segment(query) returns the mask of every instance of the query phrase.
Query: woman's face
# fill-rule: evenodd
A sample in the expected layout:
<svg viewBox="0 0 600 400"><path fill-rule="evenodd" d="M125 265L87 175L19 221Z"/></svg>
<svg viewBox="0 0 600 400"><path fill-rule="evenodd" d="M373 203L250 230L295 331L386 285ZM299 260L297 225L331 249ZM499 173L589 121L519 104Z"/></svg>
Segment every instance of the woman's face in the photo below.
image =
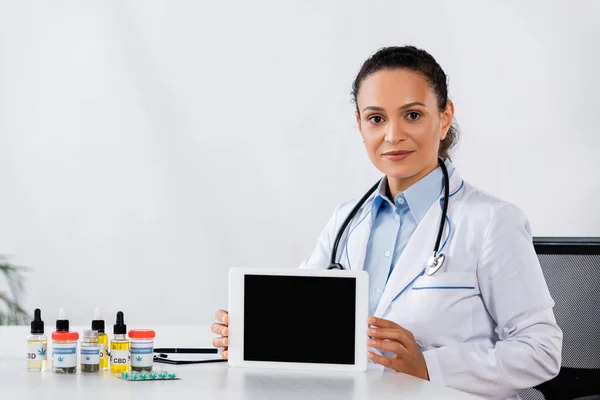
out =
<svg viewBox="0 0 600 400"><path fill-rule="evenodd" d="M437 104L436 94L421 75L406 69L384 69L369 75L361 84L357 97L358 111L356 115L358 126L372 163L390 179L412 181L413 184L438 166L437 157L440 141L445 138L453 117L453 105L449 100L447 110L440 114Z"/></svg>

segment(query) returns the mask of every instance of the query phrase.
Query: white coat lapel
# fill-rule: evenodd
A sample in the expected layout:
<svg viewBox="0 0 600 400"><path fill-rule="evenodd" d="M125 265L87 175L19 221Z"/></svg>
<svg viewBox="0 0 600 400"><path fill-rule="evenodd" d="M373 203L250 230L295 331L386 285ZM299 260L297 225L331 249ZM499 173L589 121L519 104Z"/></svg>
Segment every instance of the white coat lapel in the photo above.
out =
<svg viewBox="0 0 600 400"><path fill-rule="evenodd" d="M381 316L393 300L405 291L414 281L418 277L423 273L428 259L432 254L439 227L439 223L442 213L439 200L443 197L443 193L431 206L424 217L415 230L395 265L391 275L389 278L377 308L376 315ZM450 194L452 194L461 187L462 180L455 169L450 179ZM447 233L448 226L445 224L444 232L442 238L444 238ZM451 197L449 205L453 202Z"/></svg>
<svg viewBox="0 0 600 400"><path fill-rule="evenodd" d="M393 271L389 278L377 308L376 315L381 315L398 294L402 292L415 278L421 274L426 265L426 262L432 253L441 215L441 211L439 205L439 201L436 200L430 208L412 235L394 267Z"/></svg>

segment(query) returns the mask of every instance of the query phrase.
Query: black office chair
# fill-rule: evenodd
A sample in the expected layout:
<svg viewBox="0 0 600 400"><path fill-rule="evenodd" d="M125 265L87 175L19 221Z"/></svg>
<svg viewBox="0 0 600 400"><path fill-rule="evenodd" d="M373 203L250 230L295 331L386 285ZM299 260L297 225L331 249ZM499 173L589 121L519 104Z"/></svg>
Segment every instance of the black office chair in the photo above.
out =
<svg viewBox="0 0 600 400"><path fill-rule="evenodd" d="M598 305L600 298L600 238L540 238L534 238L534 245L551 294L556 304L554 310L557 322L563 332L562 364L559 375L553 379L538 386L534 389L528 389L520 394L524 400L585 400L600 399L600 309Z"/></svg>

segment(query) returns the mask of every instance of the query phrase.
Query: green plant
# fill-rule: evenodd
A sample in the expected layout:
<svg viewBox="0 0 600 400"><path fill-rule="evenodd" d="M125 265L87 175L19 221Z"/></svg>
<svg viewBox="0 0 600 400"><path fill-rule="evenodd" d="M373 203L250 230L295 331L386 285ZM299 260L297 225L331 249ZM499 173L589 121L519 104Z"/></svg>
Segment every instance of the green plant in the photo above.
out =
<svg viewBox="0 0 600 400"><path fill-rule="evenodd" d="M21 305L21 300L24 290L24 280L23 273L26 269L25 267L14 265L4 256L0 256L0 325L22 324L26 323L29 318L28 314ZM6 286L8 290L2 292L2 286ZM2 285L2 277L6 281L6 285Z"/></svg>

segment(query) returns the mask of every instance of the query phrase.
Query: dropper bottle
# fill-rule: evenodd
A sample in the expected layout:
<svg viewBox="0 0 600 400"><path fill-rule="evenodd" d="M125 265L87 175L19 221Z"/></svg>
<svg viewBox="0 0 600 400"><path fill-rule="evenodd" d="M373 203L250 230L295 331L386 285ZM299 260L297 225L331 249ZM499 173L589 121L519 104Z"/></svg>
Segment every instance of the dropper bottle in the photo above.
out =
<svg viewBox="0 0 600 400"><path fill-rule="evenodd" d="M110 373L120 373L129 371L129 357L130 343L126 336L127 328L124 322L124 316L122 311L118 311L116 317L116 323L113 328L113 338L110 344Z"/></svg>
<svg viewBox="0 0 600 400"><path fill-rule="evenodd" d="M69 322L66 317L66 313L64 308L59 308L59 317L56 322L56 331L52 333L53 346L53 350L52 354L53 358L53 372L58 373L67 374L76 373L77 367L77 342L79 338L79 333L69 331Z"/></svg>
<svg viewBox="0 0 600 400"><path fill-rule="evenodd" d="M41 319L41 309L35 309L34 314L34 318L31 324L30 334L27 338L28 347L27 358L27 367L28 371L41 371L46 369L47 359L47 337L44 333L44 323Z"/></svg>
<svg viewBox="0 0 600 400"><path fill-rule="evenodd" d="M98 341L100 345L100 370L104 371L108 370L109 359L108 354L108 336L105 332L105 322L102 318L99 308L95 308L95 315L91 325L92 330L98 331Z"/></svg>

